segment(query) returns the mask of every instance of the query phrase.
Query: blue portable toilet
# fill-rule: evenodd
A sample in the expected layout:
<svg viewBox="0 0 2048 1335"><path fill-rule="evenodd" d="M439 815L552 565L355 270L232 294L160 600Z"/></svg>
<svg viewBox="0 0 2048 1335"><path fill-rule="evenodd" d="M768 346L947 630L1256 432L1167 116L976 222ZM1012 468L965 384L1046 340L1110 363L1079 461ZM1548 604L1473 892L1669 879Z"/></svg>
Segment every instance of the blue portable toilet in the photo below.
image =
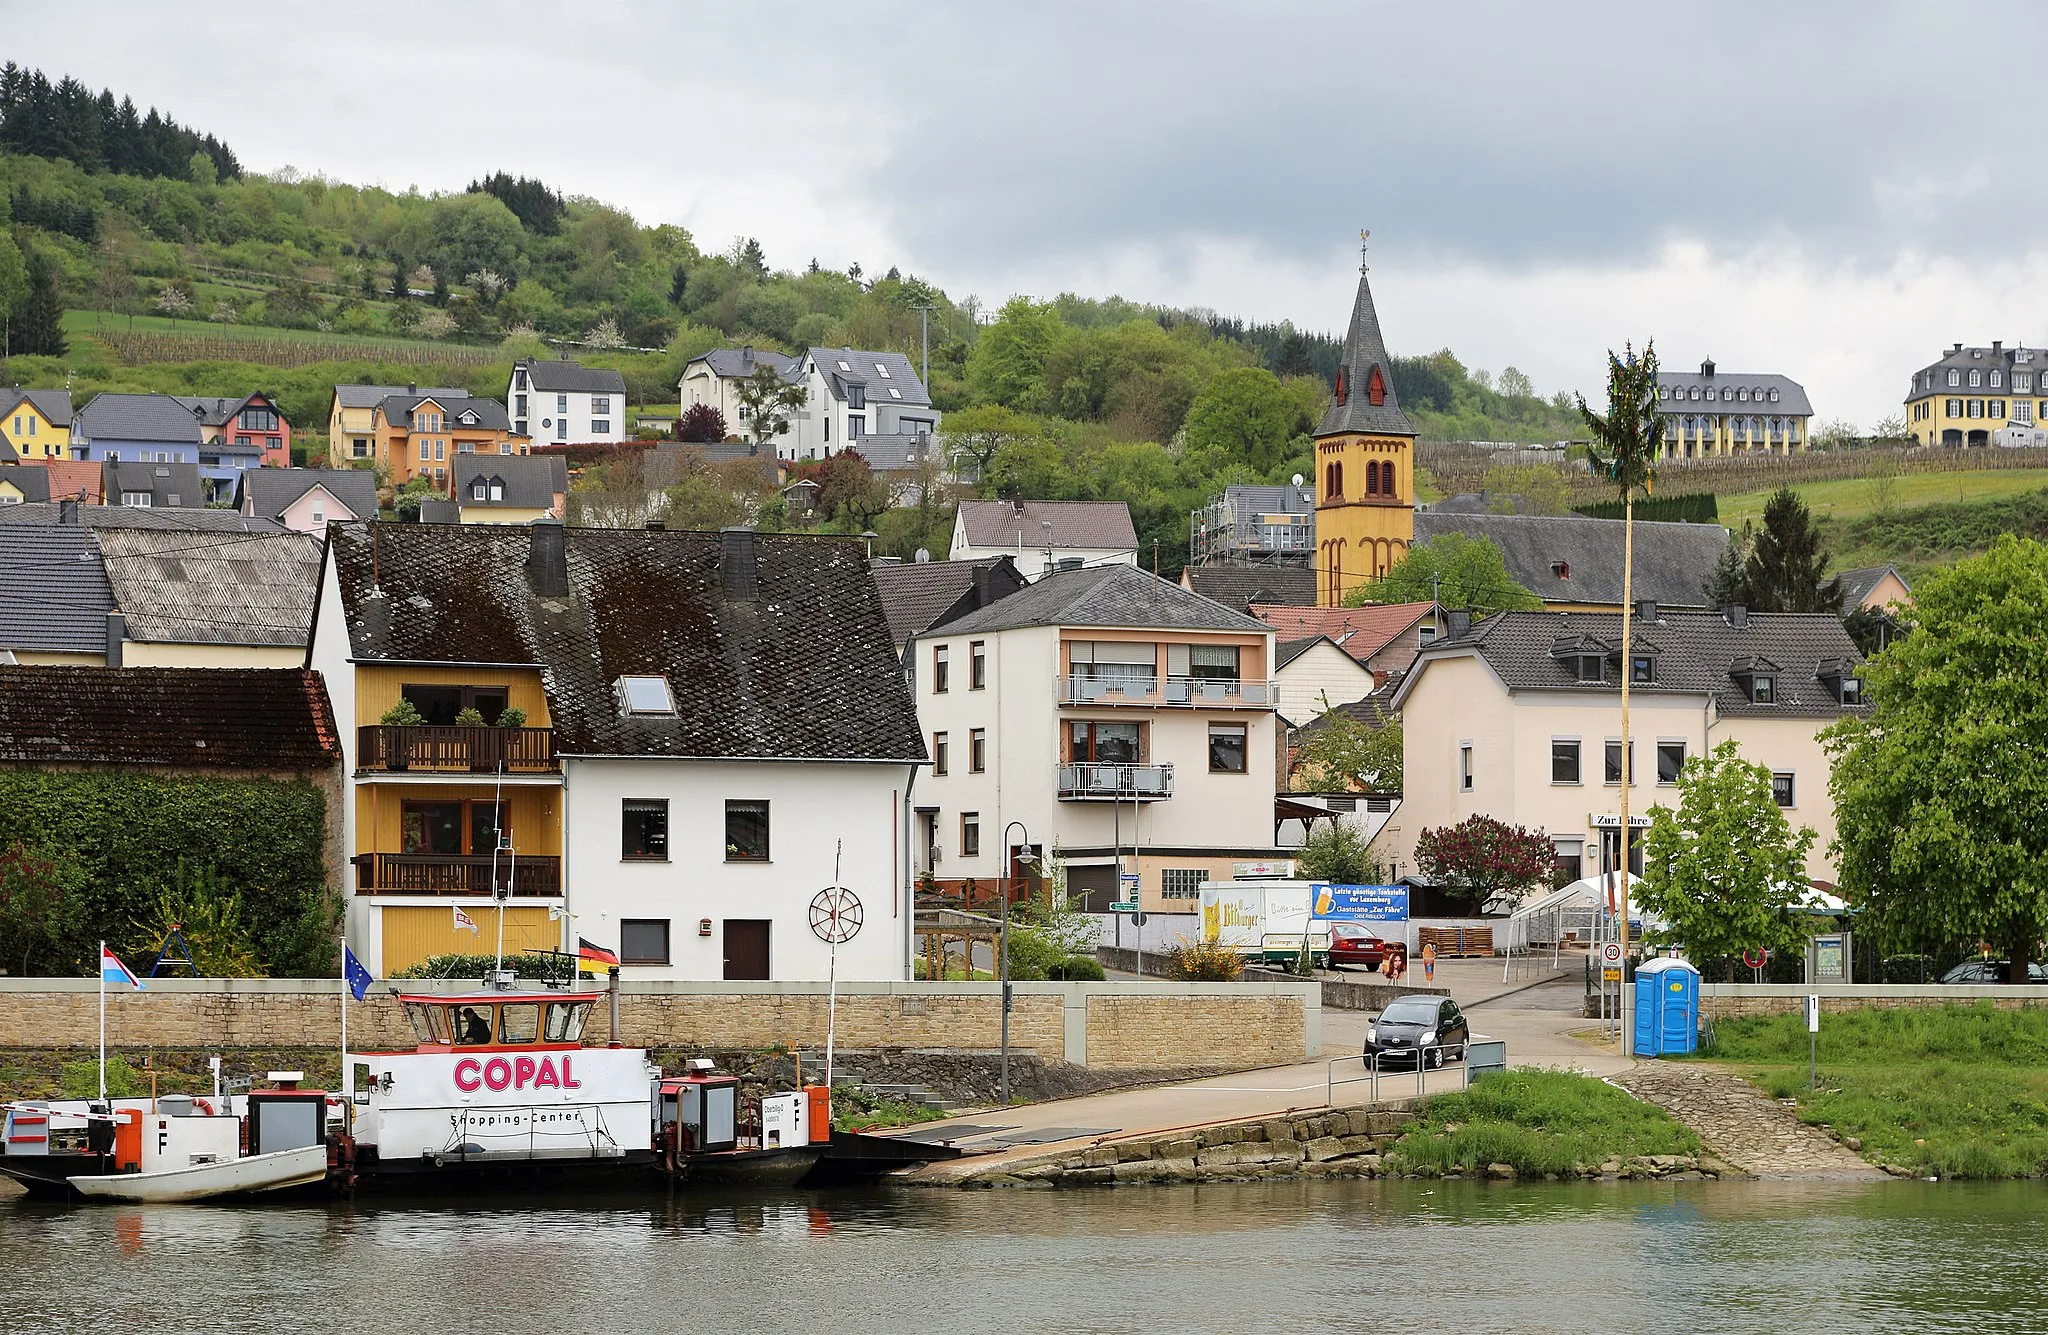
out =
<svg viewBox="0 0 2048 1335"><path fill-rule="evenodd" d="M1700 972L1691 964L1678 958L1660 957L1644 961L1635 971L1635 1025L1634 1048L1638 1057L1693 1053L1698 1045L1699 993Z"/></svg>

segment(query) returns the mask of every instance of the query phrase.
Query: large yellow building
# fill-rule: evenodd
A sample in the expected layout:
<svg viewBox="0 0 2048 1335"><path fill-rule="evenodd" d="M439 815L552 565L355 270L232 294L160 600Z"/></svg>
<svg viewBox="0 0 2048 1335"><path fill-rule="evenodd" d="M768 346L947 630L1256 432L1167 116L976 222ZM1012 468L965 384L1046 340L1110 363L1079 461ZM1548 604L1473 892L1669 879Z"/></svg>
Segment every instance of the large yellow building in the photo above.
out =
<svg viewBox="0 0 2048 1335"><path fill-rule="evenodd" d="M1996 340L1988 347L1966 347L1958 342L1935 363L1916 372L1905 404L1909 436L1914 444L1971 447L1990 445L2038 446L2044 443L2043 425L2048 423L2048 352L2023 346L2009 349Z"/></svg>
<svg viewBox="0 0 2048 1335"><path fill-rule="evenodd" d="M1316 561L1318 606L1339 607L1348 591L1385 573L1407 553L1413 534L1415 428L1398 405L1390 365L1363 263L1354 308L1332 401L1316 433Z"/></svg>

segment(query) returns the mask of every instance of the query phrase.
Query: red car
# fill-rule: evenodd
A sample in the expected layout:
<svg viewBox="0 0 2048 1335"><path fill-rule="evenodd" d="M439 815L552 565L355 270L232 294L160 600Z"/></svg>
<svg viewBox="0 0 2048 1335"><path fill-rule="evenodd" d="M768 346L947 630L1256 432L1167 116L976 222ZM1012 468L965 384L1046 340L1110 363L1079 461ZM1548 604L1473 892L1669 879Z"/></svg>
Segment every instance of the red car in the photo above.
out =
<svg viewBox="0 0 2048 1335"><path fill-rule="evenodd" d="M1402 957L1405 963L1405 943L1397 941L1389 942L1375 935L1360 923L1332 922L1329 926L1331 938L1326 961L1330 968L1361 968L1378 972L1390 953Z"/></svg>

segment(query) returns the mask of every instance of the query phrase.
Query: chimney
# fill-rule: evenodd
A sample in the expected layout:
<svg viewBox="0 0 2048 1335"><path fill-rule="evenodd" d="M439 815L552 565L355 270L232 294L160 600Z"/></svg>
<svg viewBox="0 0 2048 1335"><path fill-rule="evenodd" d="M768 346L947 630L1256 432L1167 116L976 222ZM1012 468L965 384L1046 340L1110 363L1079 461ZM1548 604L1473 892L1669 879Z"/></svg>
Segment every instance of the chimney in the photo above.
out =
<svg viewBox="0 0 2048 1335"><path fill-rule="evenodd" d="M527 566L529 582L535 596L545 598L565 598L569 592L566 564L566 531L560 520L540 519L530 524L530 548Z"/></svg>
<svg viewBox="0 0 2048 1335"><path fill-rule="evenodd" d="M978 566L972 571L974 608L987 607L991 601L991 568L987 566Z"/></svg>
<svg viewBox="0 0 2048 1335"><path fill-rule="evenodd" d="M645 522L643 527L645 531L654 532L660 532L665 531L665 525L664 521L657 519L652 519Z"/></svg>
<svg viewBox="0 0 2048 1335"><path fill-rule="evenodd" d="M1745 605L1737 603L1725 604L1723 610L1724 618L1729 626L1736 629L1746 629L1748 620L1748 610Z"/></svg>
<svg viewBox="0 0 2048 1335"><path fill-rule="evenodd" d="M741 352L741 360L743 367L751 369L754 363L754 351L751 345L743 345Z"/></svg>
<svg viewBox="0 0 2048 1335"><path fill-rule="evenodd" d="M1636 602L1635 613L1638 620L1654 623L1658 621L1658 605L1655 600L1647 599L1640 599Z"/></svg>
<svg viewBox="0 0 2048 1335"><path fill-rule="evenodd" d="M1953 344L1952 353L1959 353L1963 350L1963 345L1960 341Z"/></svg>
<svg viewBox="0 0 2048 1335"><path fill-rule="evenodd" d="M106 616L105 666L109 668L121 668L123 664L123 649L125 638L125 616L117 611L109 611Z"/></svg>
<svg viewBox="0 0 2048 1335"><path fill-rule="evenodd" d="M58 504L58 521L60 525L76 526L79 522L78 508L80 503L78 497L63 497Z"/></svg>
<svg viewBox="0 0 2048 1335"><path fill-rule="evenodd" d="M1710 378L1714 376L1715 372L1715 364L1710 357L1702 362L1700 373L1702 377Z"/></svg>
<svg viewBox="0 0 2048 1335"><path fill-rule="evenodd" d="M2002 340L1993 340L1991 346L1994 354L2002 352Z"/></svg>
<svg viewBox="0 0 2048 1335"><path fill-rule="evenodd" d="M1462 637L1469 632L1471 625L1471 615L1469 610L1446 610L1446 616L1448 627L1448 637L1453 639Z"/></svg>
<svg viewBox="0 0 2048 1335"><path fill-rule="evenodd" d="M754 601L758 599L758 570L755 535L751 528L736 526L720 529L720 556L719 563L722 592L726 599L736 601Z"/></svg>
<svg viewBox="0 0 2048 1335"><path fill-rule="evenodd" d="M418 391L418 387L416 382L409 382L407 388L408 395L417 395Z"/></svg>

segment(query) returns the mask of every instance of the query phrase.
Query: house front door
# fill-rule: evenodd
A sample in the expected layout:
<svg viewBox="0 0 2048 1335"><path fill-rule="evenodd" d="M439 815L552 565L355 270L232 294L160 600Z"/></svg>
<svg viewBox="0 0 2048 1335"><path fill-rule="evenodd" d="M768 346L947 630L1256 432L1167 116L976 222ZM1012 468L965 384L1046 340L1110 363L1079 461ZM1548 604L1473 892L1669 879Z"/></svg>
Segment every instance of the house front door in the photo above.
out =
<svg viewBox="0 0 2048 1335"><path fill-rule="evenodd" d="M723 922L724 967L723 977L727 981L769 980L770 975L769 962L770 920L727 920Z"/></svg>

